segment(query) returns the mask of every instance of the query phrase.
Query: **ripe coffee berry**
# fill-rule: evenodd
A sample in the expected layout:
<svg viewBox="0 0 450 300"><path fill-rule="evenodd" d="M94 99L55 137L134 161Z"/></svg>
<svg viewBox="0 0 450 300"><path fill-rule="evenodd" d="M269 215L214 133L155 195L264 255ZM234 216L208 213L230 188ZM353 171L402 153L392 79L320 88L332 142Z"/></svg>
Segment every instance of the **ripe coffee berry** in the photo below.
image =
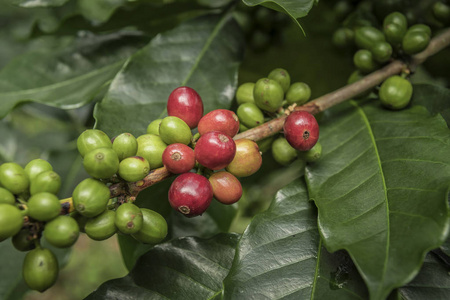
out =
<svg viewBox="0 0 450 300"><path fill-rule="evenodd" d="M218 109L210 112L204 116L203 116L198 125L198 130L201 136L210 131L219 131L224 133L232 137L236 135L239 130L239 120L237 115L232 111L224 109Z"/></svg>
<svg viewBox="0 0 450 300"><path fill-rule="evenodd" d="M316 143L319 137L319 126L314 116L308 112L302 111L294 111L288 116L286 120L283 128L285 136L290 145L294 148L301 151L306 151L311 149Z"/></svg>
<svg viewBox="0 0 450 300"><path fill-rule="evenodd" d="M217 172L210 176L209 180L213 189L213 194L215 199L224 204L232 204L236 202L241 198L242 194L242 187L240 182L235 176L228 172L224 171L219 171L221 172Z"/></svg>
<svg viewBox="0 0 450 300"><path fill-rule="evenodd" d="M168 146L164 151L162 156L162 160L164 165L169 172L176 174L180 174L188 172L195 166L195 157L194 150L188 146L180 143L176 143Z"/></svg>
<svg viewBox="0 0 450 300"><path fill-rule="evenodd" d="M205 134L200 137L195 147L195 158L199 163L207 168L214 170L219 170L225 168L233 159L235 155L236 151L236 145L233 139L229 136L221 132L213 131Z"/></svg>
<svg viewBox="0 0 450 300"><path fill-rule="evenodd" d="M206 177L195 173L185 173L178 176L173 182L169 190L168 195L169 202L172 207L188 217L192 217L200 215L209 207L213 196L212 186Z"/></svg>
<svg viewBox="0 0 450 300"><path fill-rule="evenodd" d="M183 86L184 87L179 87L172 91L168 99L167 106L167 111L169 116L173 116L177 117L181 119L192 129L196 128L199 122L203 115L203 103L201 98L197 92L193 89L189 87Z"/></svg>

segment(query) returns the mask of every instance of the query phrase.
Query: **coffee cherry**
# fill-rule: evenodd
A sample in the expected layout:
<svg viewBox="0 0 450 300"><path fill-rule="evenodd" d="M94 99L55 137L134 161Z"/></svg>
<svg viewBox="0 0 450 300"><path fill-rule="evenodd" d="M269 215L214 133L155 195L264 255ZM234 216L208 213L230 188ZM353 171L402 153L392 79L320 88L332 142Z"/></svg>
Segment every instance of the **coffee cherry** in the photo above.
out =
<svg viewBox="0 0 450 300"><path fill-rule="evenodd" d="M198 123L203 115L203 103L201 98L197 92L193 89L189 87L183 86L184 87L179 87L172 91L168 99L167 106L167 111L169 116L177 117L183 120L188 125L190 129L196 128Z"/></svg>
<svg viewBox="0 0 450 300"><path fill-rule="evenodd" d="M305 111L293 111L287 118L284 124L283 128L285 137L291 146L296 149L302 151L306 151L311 149L316 143L319 137L319 127L317 122L313 115Z"/></svg>
<svg viewBox="0 0 450 300"><path fill-rule="evenodd" d="M247 102L252 103L256 102L255 101L253 95L253 91L255 84L256 83L249 82L243 84L239 86L237 90L236 95L237 104L240 105Z"/></svg>
<svg viewBox="0 0 450 300"><path fill-rule="evenodd" d="M32 240L30 232L28 228L22 228L17 234L13 236L11 240L14 247L16 249L19 251L24 252L29 251L35 248L35 244L33 238Z"/></svg>
<svg viewBox="0 0 450 300"><path fill-rule="evenodd" d="M262 78L257 81L254 88L254 94L255 104L261 109L270 112L275 112L281 107L284 96L284 92L283 89L279 83L271 79L267 78Z"/></svg>
<svg viewBox="0 0 450 300"><path fill-rule="evenodd" d="M95 129L88 129L83 132L77 139L77 146L78 150L82 157L89 152L98 148L112 148L112 143L109 137L103 131Z"/></svg>
<svg viewBox="0 0 450 300"><path fill-rule="evenodd" d="M120 162L119 167L118 174L119 172L120 177L129 182L135 182L141 180L146 176L147 176L150 170L150 166L148 162L145 158L138 156L132 156L134 157L129 157Z"/></svg>
<svg viewBox="0 0 450 300"><path fill-rule="evenodd" d="M286 166L290 164L297 156L297 152L288 142L285 138L281 137L280 137L274 141L272 145L272 155L275 160L275 161L284 166Z"/></svg>
<svg viewBox="0 0 450 300"><path fill-rule="evenodd" d="M27 285L30 289L35 290L42 292L49 288L55 283L58 276L59 268L57 259L55 255L49 249L41 248L37 248L27 253L24 259L22 272L23 278Z"/></svg>
<svg viewBox="0 0 450 300"><path fill-rule="evenodd" d="M432 7L433 14L437 20L441 22L445 25L449 23L450 23L450 6L441 1L437 1Z"/></svg>
<svg viewBox="0 0 450 300"><path fill-rule="evenodd" d="M364 73L368 73L374 71L378 66L376 62L374 61L373 54L368 50L362 49L357 51L354 55L353 60L354 64L360 71Z"/></svg>
<svg viewBox="0 0 450 300"><path fill-rule="evenodd" d="M284 69L280 68L278 68L273 70L269 73L268 78L273 80L279 83L283 90L283 92L286 92L288 89L290 85L291 81L289 73Z"/></svg>
<svg viewBox="0 0 450 300"><path fill-rule="evenodd" d="M14 194L19 194L26 191L29 186L29 181L28 177L23 168L19 165L15 163L9 162L11 163L3 163L0 167L0 184Z"/></svg>
<svg viewBox="0 0 450 300"><path fill-rule="evenodd" d="M163 119L155 119L157 120L153 120L148 126L146 131L148 135L149 134L159 135L159 131L160 125Z"/></svg>
<svg viewBox="0 0 450 300"><path fill-rule="evenodd" d="M406 32L408 25L407 19L405 15L399 12L392 12L384 18L383 23L383 28L384 28L391 24L394 24L402 28Z"/></svg>
<svg viewBox="0 0 450 300"><path fill-rule="evenodd" d="M198 132L202 135L212 131L219 131L231 137L235 136L239 130L239 120L237 115L232 111L224 109L218 109L210 112L201 118L198 124Z"/></svg>
<svg viewBox="0 0 450 300"><path fill-rule="evenodd" d="M34 195L38 193L46 192L51 193L56 195L59 191L61 186L61 178L56 172L52 171L44 171L36 176L33 180L30 181L30 195Z"/></svg>
<svg viewBox="0 0 450 300"><path fill-rule="evenodd" d="M23 225L23 218L20 210L13 205L5 204L0 204L0 242L18 233Z"/></svg>
<svg viewBox="0 0 450 300"><path fill-rule="evenodd" d="M241 199L242 193L242 187L240 182L235 176L228 172L224 171L220 171L215 173L210 176L209 180L211 184L213 191L213 195L215 199L224 204L232 204L236 202Z"/></svg>
<svg viewBox="0 0 450 300"><path fill-rule="evenodd" d="M315 162L320 159L320 158L322 154L322 147L320 143L318 141L314 146L314 147L307 151L299 151L298 154L299 158L307 162Z"/></svg>
<svg viewBox="0 0 450 300"><path fill-rule="evenodd" d="M352 45L354 42L354 32L352 29L348 28L338 28L333 34L332 40L334 45L340 48L345 48Z"/></svg>
<svg viewBox="0 0 450 300"><path fill-rule="evenodd" d="M301 82L296 82L291 85L287 91L286 95L286 99L289 104L297 103L299 105L306 103L309 99L311 95L311 90L309 86L305 83Z"/></svg>
<svg viewBox="0 0 450 300"><path fill-rule="evenodd" d="M34 159L27 164L24 169L26 174L27 174L30 181L34 179L37 175L45 171L52 171L53 169L50 163L42 159Z"/></svg>
<svg viewBox="0 0 450 300"><path fill-rule="evenodd" d="M82 215L86 217L94 217L98 215L104 211L110 198L110 191L108 187L100 181L90 178L88 178L79 183L73 192L72 196L74 208Z"/></svg>
<svg viewBox="0 0 450 300"><path fill-rule="evenodd" d="M141 229L137 233L131 234L135 239L143 243L150 244L156 244L161 242L167 236L168 228L166 220L158 213L152 210L144 208L140 208L143 215L143 224Z"/></svg>
<svg viewBox="0 0 450 300"><path fill-rule="evenodd" d="M167 146L163 141L160 136L151 134L140 135L137 139L138 145L138 150L136 155L144 158L148 161L151 169L159 168L159 167L163 166L162 155L164 151Z"/></svg>
<svg viewBox="0 0 450 300"><path fill-rule="evenodd" d="M237 177L246 177L252 175L258 171L262 164L262 157L258 145L253 141L246 139L240 139L235 141L236 145L236 153L234 158L230 164L225 169L232 174Z"/></svg>
<svg viewBox="0 0 450 300"><path fill-rule="evenodd" d="M83 161L83 165L87 173L91 176L98 179L106 179L110 178L117 173L119 166L119 160L117 154L113 149L109 148L98 148L86 154Z"/></svg>
<svg viewBox="0 0 450 300"><path fill-rule="evenodd" d="M180 174L188 172L195 167L195 155L193 149L183 144L177 143L176 144L172 144L167 147L164 151L162 157L163 163L168 171L174 174Z"/></svg>
<svg viewBox="0 0 450 300"><path fill-rule="evenodd" d="M112 236L117 232L117 228L115 224L115 217L116 213L111 210L105 210L103 213L91 219L88 219L86 223L84 228L86 233L91 239L99 241L107 239Z"/></svg>
<svg viewBox="0 0 450 300"><path fill-rule="evenodd" d="M113 147L113 149L116 153L119 159L119 161L121 161L126 158L129 157L136 155L137 149L137 143L136 139L132 134L128 133L122 133L113 139L112 149Z"/></svg>
<svg viewBox="0 0 450 300"><path fill-rule="evenodd" d="M355 42L358 47L362 49L371 49L376 43L385 41L385 37L384 37L383 33L374 27L370 26L362 26L364 27L360 27L355 30Z"/></svg>
<svg viewBox="0 0 450 300"><path fill-rule="evenodd" d="M30 197L28 201L28 215L32 218L39 221L49 221L55 218L60 214L61 210L61 206L58 197L51 193L45 192L40 192L42 193L37 193Z"/></svg>
<svg viewBox="0 0 450 300"><path fill-rule="evenodd" d="M173 182L168 193L169 202L172 207L183 214L188 217L192 217L200 215L208 208L211 202L213 195L212 187L209 181L203 176L193 173L185 173L178 176Z"/></svg>
<svg viewBox="0 0 450 300"><path fill-rule="evenodd" d="M376 44L372 47L370 51L372 52L374 60L379 63L384 63L388 61L389 61L393 51L392 47L389 43L385 42L381 42Z"/></svg>
<svg viewBox="0 0 450 300"><path fill-rule="evenodd" d="M7 204L14 205L15 203L15 198L13 194L8 190L4 188L0 187L0 204Z"/></svg>
<svg viewBox="0 0 450 300"><path fill-rule="evenodd" d="M384 106L395 110L404 108L408 105L411 99L413 90L411 83L406 79L396 75L390 77L383 82L380 88L379 93L379 97L381 102Z"/></svg>
<svg viewBox="0 0 450 300"><path fill-rule="evenodd" d="M167 144L180 143L187 145L191 142L192 134L189 126L181 119L174 116L170 116L163 119L160 126L160 136L163 141Z"/></svg>
<svg viewBox="0 0 450 300"><path fill-rule="evenodd" d="M402 47L405 53L409 55L412 55L420 52L424 50L428 45L430 41L430 35L429 35L425 32L420 30L414 31L408 30L402 41Z"/></svg>
<svg viewBox="0 0 450 300"><path fill-rule="evenodd" d="M386 39L389 43L397 48L402 42L403 38L406 33L407 29L403 28L396 24L387 24L383 29L383 31L386 37Z"/></svg>
<svg viewBox="0 0 450 300"><path fill-rule="evenodd" d="M260 125L264 123L264 116L261 110L253 103L244 103L239 106L237 110L237 114L241 125L241 124L249 128L253 128Z"/></svg>
<svg viewBox="0 0 450 300"><path fill-rule="evenodd" d="M44 232L43 234L46 240L52 245L59 248L67 248L71 246L75 243L78 238L79 234L79 227L76 221L72 218L68 216L58 216L58 217L49 222L45 226Z"/></svg>
<svg viewBox="0 0 450 300"><path fill-rule="evenodd" d="M223 133L217 131L213 131L205 134L200 137L196 144L194 152L195 154L195 158L199 163L207 168L214 170L224 169L233 159L236 151L236 146L234 140L229 136Z"/></svg>
<svg viewBox="0 0 450 300"><path fill-rule="evenodd" d="M424 24L415 24L409 28L407 33L410 32L421 32L426 33L430 38L432 33L432 32L430 27Z"/></svg>
<svg viewBox="0 0 450 300"><path fill-rule="evenodd" d="M137 233L142 228L143 224L143 215L139 207L131 203L124 203L118 207L116 211L115 224L119 231L125 234L130 234Z"/></svg>

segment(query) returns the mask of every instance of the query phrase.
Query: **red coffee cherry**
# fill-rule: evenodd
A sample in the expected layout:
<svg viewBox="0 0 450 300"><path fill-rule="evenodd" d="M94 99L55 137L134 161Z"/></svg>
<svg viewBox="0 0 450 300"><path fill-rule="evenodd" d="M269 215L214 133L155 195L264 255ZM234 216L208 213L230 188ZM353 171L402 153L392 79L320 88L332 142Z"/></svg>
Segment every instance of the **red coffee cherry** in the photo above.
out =
<svg viewBox="0 0 450 300"><path fill-rule="evenodd" d="M193 89L185 86L179 87L173 90L168 99L167 106L167 111L169 116L173 116L177 117L181 119L192 129L196 128L199 122L203 115L203 103L201 98L197 92Z"/></svg>
<svg viewBox="0 0 450 300"><path fill-rule="evenodd" d="M290 145L294 148L301 151L306 151L311 149L316 143L319 137L319 126L314 116L306 111L293 111L287 118L284 124L283 130L286 138Z"/></svg>
<svg viewBox="0 0 450 300"><path fill-rule="evenodd" d="M235 176L228 172L224 171L220 171L213 174L209 177L209 180L213 189L213 194L215 199L224 204L232 204L236 202L241 198L242 194L242 187L240 182Z"/></svg>
<svg viewBox="0 0 450 300"><path fill-rule="evenodd" d="M216 131L212 131L205 134L200 137L195 147L195 158L199 163L207 168L214 170L219 170L225 168L233 159L235 155L236 151L236 145L233 139L229 136L221 132Z"/></svg>
<svg viewBox="0 0 450 300"><path fill-rule="evenodd" d="M232 111L224 109L218 109L210 112L204 116L203 116L198 124L198 130L201 136L208 132L215 131L219 131L224 133L232 137L236 135L239 130L239 120L236 114Z"/></svg>
<svg viewBox="0 0 450 300"><path fill-rule="evenodd" d="M195 173L185 173L178 176L173 182L169 190L168 195L169 202L172 207L188 217L192 217L200 215L209 207L213 196L212 186L206 177Z"/></svg>
<svg viewBox="0 0 450 300"><path fill-rule="evenodd" d="M194 150L188 146L180 143L176 143L168 146L164 151L162 155L162 160L164 165L169 172L176 174L180 174L188 172L195 167L195 157Z"/></svg>

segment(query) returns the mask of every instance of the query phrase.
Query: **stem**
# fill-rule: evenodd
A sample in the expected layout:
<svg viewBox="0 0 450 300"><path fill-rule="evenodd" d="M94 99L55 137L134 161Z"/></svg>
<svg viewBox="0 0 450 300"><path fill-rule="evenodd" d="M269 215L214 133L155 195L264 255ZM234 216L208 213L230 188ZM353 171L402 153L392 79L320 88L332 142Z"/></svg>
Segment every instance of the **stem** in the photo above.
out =
<svg viewBox="0 0 450 300"><path fill-rule="evenodd" d="M306 111L312 114L316 114L352 98L378 85L389 77L400 73L404 71L414 70L419 65L423 63L429 57L444 49L450 45L450 29L446 29L440 34L432 39L425 50L413 56L409 65L402 61L398 60L394 60L389 64L354 83L346 86L317 98L301 106L296 106L293 110L302 111ZM254 141L258 141L271 136L279 132L282 128L287 115L284 115L259 126L248 130L235 136L233 140L242 139L249 139ZM128 183L128 194L135 198L139 192L174 175L166 170L165 166L151 171L144 179L133 183ZM126 192L122 184L115 184L110 187L111 193L114 197L121 193ZM63 207L62 212L64 211L64 204L70 208L68 212L73 211L72 198L60 200Z"/></svg>

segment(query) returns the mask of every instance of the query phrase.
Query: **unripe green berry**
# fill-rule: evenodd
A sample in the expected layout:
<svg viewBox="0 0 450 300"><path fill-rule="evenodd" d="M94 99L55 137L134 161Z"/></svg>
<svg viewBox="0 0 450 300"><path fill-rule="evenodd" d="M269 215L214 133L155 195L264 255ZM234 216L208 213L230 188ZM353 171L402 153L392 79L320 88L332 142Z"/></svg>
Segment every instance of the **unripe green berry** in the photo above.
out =
<svg viewBox="0 0 450 300"><path fill-rule="evenodd" d="M56 195L59 191L61 186L61 178L56 172L52 171L46 171L37 175L30 183L30 195L34 195L38 193L46 192L51 193Z"/></svg>
<svg viewBox="0 0 450 300"><path fill-rule="evenodd" d="M112 144L110 138L103 131L95 129L88 129L83 132L77 139L77 146L78 150L83 158L87 153L99 148L111 148Z"/></svg>
<svg viewBox="0 0 450 300"><path fill-rule="evenodd" d="M237 104L240 105L247 102L254 103L255 101L253 95L253 91L255 84L256 83L249 82L243 84L239 86L237 90L236 95Z"/></svg>
<svg viewBox="0 0 450 300"><path fill-rule="evenodd" d="M284 92L282 87L278 82L268 78L262 78L257 81L255 85L253 93L254 93L255 104L261 109L270 112L275 112L281 107L284 96Z"/></svg>
<svg viewBox="0 0 450 300"><path fill-rule="evenodd" d="M137 143L136 139L132 134L128 133L122 133L113 139L112 149L116 152L119 159L120 162L124 159L135 155L137 151Z"/></svg>
<svg viewBox="0 0 450 300"><path fill-rule="evenodd" d="M424 50L428 45L430 41L430 35L428 35L425 31L415 30L417 31L412 31L408 30L408 31L404 37L402 43L402 47L405 53L409 55L412 55L420 52Z"/></svg>
<svg viewBox="0 0 450 300"><path fill-rule="evenodd" d="M159 131L160 125L163 119L155 119L157 120L153 120L148 126L146 131L147 133L148 134L152 134L159 135Z"/></svg>
<svg viewBox="0 0 450 300"><path fill-rule="evenodd" d="M143 224L141 229L137 233L131 234L135 239L143 243L150 244L155 244L159 243L166 237L168 230L167 222L160 214L152 210L144 208L140 208L143 216Z"/></svg>
<svg viewBox="0 0 450 300"><path fill-rule="evenodd" d="M397 110L406 107L409 103L411 99L413 90L411 83L406 79L400 76L396 75L390 77L384 81L380 88L379 93L379 97L382 104L386 107Z"/></svg>
<svg viewBox="0 0 450 300"><path fill-rule="evenodd" d="M139 207L131 203L124 203L118 207L116 211L115 224L119 231L125 234L133 234L138 232L142 228L143 224L143 215Z"/></svg>
<svg viewBox="0 0 450 300"><path fill-rule="evenodd" d="M307 102L310 98L311 94L311 90L308 84L301 82L296 82L291 85L288 90L286 94L286 99L289 104L298 103L296 104L301 105Z"/></svg>
<svg viewBox="0 0 450 300"><path fill-rule="evenodd" d="M397 48L402 42L403 38L407 31L407 29L399 26L400 25L394 24L389 24L384 27L383 31L386 37L386 39L389 43Z"/></svg>
<svg viewBox="0 0 450 300"><path fill-rule="evenodd" d="M72 218L68 216L59 216L46 224L43 235L48 242L52 245L59 248L66 248L71 246L75 243L78 238L79 234L79 228L77 222Z"/></svg>
<svg viewBox="0 0 450 300"><path fill-rule="evenodd" d="M280 164L284 166L286 166L290 164L297 156L297 152L288 142L285 138L281 137L277 138L272 144L272 154L274 159Z"/></svg>
<svg viewBox="0 0 450 300"><path fill-rule="evenodd" d="M23 168L19 165L15 163L9 162L11 163L3 163L0 167L0 184L9 191L14 194L19 194L26 191L29 186L29 180L27 175Z"/></svg>
<svg viewBox="0 0 450 300"><path fill-rule="evenodd" d="M46 290L50 287L55 283L58 276L59 268L57 259L55 255L48 249L41 248L37 248L27 253L24 260L22 272L23 278L26 283L30 289L35 290L42 292Z"/></svg>
<svg viewBox="0 0 450 300"><path fill-rule="evenodd" d="M99 179L106 179L110 178L117 173L119 166L119 160L117 154L113 149L109 148L98 148L86 154L83 161L83 165L88 174L93 177Z"/></svg>
<svg viewBox="0 0 450 300"><path fill-rule="evenodd" d="M354 43L354 32L352 29L348 28L338 28L333 34L332 40L334 45L340 48L344 48L350 46Z"/></svg>
<svg viewBox="0 0 450 300"><path fill-rule="evenodd" d="M102 213L106 208L108 202L110 198L110 191L108 187L103 183L97 180L90 178L84 180L76 186L72 195L73 203L75 209L82 215L86 217L94 217Z"/></svg>
<svg viewBox="0 0 450 300"><path fill-rule="evenodd" d="M264 123L264 116L261 110L253 103L244 103L239 106L237 110L237 114L240 123L248 128L252 128L260 125Z"/></svg>
<svg viewBox="0 0 450 300"><path fill-rule="evenodd" d="M163 119L160 126L160 136L164 143L168 144L181 143L187 145L191 142L192 133L188 125L181 119L174 116L170 116Z"/></svg>
<svg viewBox="0 0 450 300"><path fill-rule="evenodd" d="M117 232L117 228L115 224L115 212L110 210L105 210L103 213L91 219L87 220L85 227L85 232L91 239L99 241L107 239L112 236Z"/></svg>
<svg viewBox="0 0 450 300"><path fill-rule="evenodd" d="M363 26L365 27L360 27L355 30L355 41L357 46L362 49L369 49L373 47L376 43L380 42L385 41L385 37L384 37L383 33L376 28L372 26Z"/></svg>
<svg viewBox="0 0 450 300"><path fill-rule="evenodd" d="M430 27L428 25L422 24L416 24L408 28L407 34L409 32L421 32L426 33L430 38L432 33L432 32Z"/></svg>
<svg viewBox="0 0 450 300"><path fill-rule="evenodd" d="M137 139L138 145L138 150L136 155L145 158L148 162L151 169L159 168L163 166L162 155L167 146L163 141L160 136L151 134L140 135Z"/></svg>
<svg viewBox="0 0 450 300"><path fill-rule="evenodd" d="M119 172L120 177L129 182L135 182L141 180L146 176L147 176L150 170L150 166L148 162L145 158L137 156L132 156L134 157L129 157L120 162L118 174Z"/></svg>
<svg viewBox="0 0 450 300"><path fill-rule="evenodd" d="M34 159L27 164L24 169L26 174L27 174L30 181L31 181L39 174L45 171L52 171L53 169L50 163L45 160L41 159Z"/></svg>
<svg viewBox="0 0 450 300"><path fill-rule="evenodd" d="M280 68L278 68L273 70L269 73L268 78L274 80L279 83L283 90L283 92L286 92L288 89L290 85L291 81L289 73L284 69Z"/></svg>
<svg viewBox="0 0 450 300"><path fill-rule="evenodd" d="M374 60L379 63L384 63L388 61L389 61L393 51L392 47L389 43L385 42L380 42L376 44L369 50L372 52Z"/></svg>
<svg viewBox="0 0 450 300"><path fill-rule="evenodd" d="M13 194L8 190L4 188L0 187L0 204L7 204L14 205L15 203L15 198Z"/></svg>
<svg viewBox="0 0 450 300"><path fill-rule="evenodd" d="M13 205L5 204L0 204L0 242L18 233L23 225L23 218L20 210Z"/></svg>
<svg viewBox="0 0 450 300"><path fill-rule="evenodd" d="M355 53L353 58L354 64L360 71L364 73L368 73L374 71L378 66L376 62L374 61L372 53L368 50L364 49L360 49L362 50L359 50Z"/></svg>
<svg viewBox="0 0 450 300"><path fill-rule="evenodd" d="M43 192L32 195L29 199L28 202L28 215L32 218L39 221L49 221L55 218L60 214L61 210L61 206L58 197L51 193L46 192Z"/></svg>
<svg viewBox="0 0 450 300"><path fill-rule="evenodd" d="M19 251L24 252L29 251L35 248L35 244L33 239L31 237L30 230L27 228L22 228L17 234L13 236L11 240L14 247L16 249Z"/></svg>
<svg viewBox="0 0 450 300"><path fill-rule="evenodd" d="M298 153L298 157L303 160L307 162L315 162L320 159L320 158L322 154L322 147L320 143L318 141L314 146L314 147L307 151L299 151Z"/></svg>
<svg viewBox="0 0 450 300"><path fill-rule="evenodd" d="M449 4L447 1L447 4L443 2L444 1L437 1L432 7L432 9L433 13L437 20L441 22L445 25L450 23L450 5L447 5Z"/></svg>

